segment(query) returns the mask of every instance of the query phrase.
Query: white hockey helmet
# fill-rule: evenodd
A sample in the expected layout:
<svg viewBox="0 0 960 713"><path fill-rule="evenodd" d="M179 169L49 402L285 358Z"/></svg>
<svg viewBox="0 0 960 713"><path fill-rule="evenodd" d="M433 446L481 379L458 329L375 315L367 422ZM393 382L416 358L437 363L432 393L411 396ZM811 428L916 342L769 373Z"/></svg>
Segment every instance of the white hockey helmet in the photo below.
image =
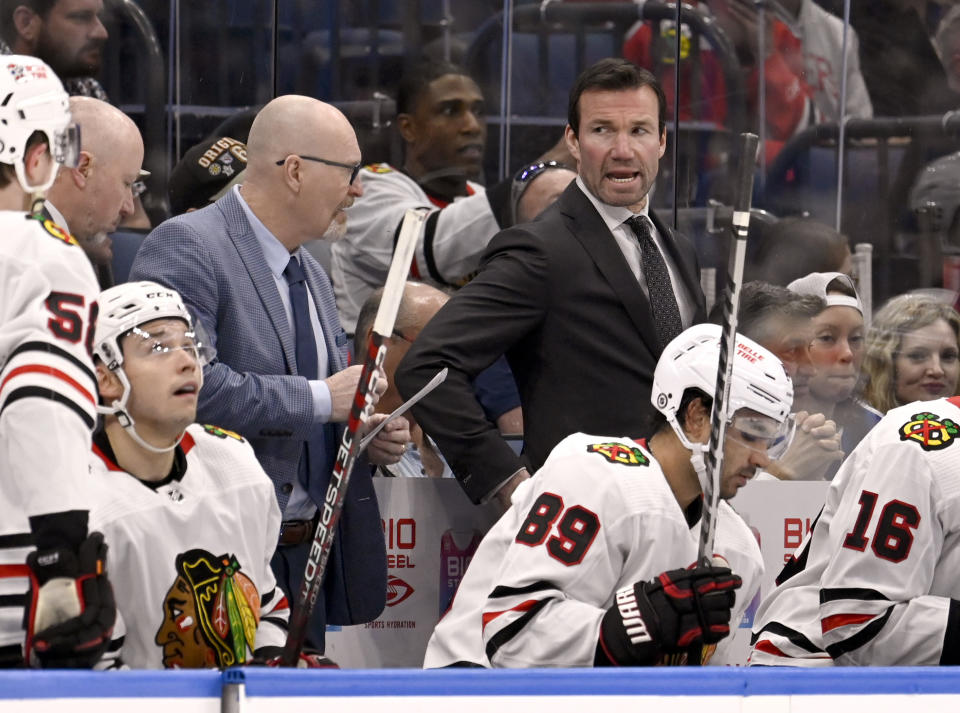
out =
<svg viewBox="0 0 960 713"><path fill-rule="evenodd" d="M48 65L36 57L21 55L0 56L2 64L0 71L0 162L13 165L22 188L27 193L47 191L55 179L59 164L74 166L79 156L80 146L79 129L72 123L68 96L57 76ZM56 164L45 181L38 185L29 185L24 167L24 159L28 141L35 131L43 133Z"/></svg>
<svg viewBox="0 0 960 713"><path fill-rule="evenodd" d="M97 406L101 414L115 415L120 423L141 446L154 452L165 452L175 448L180 439L171 446L159 447L149 444L136 432L134 419L127 409L131 386L123 367L124 357L120 343L125 335L134 334L145 340L155 339L151 353L162 354L177 350L189 350L200 365L200 387L203 381L202 367L213 359L214 353L199 324L194 320L177 291L149 281L120 284L103 291L99 297L100 310L95 331L94 353L110 371L114 372L123 386L122 396L110 404ZM152 337L142 326L157 319L179 319L187 325L189 343L168 342Z"/></svg>
<svg viewBox="0 0 960 713"><path fill-rule="evenodd" d="M729 402L729 421L742 409L748 409L769 419L774 428L760 424L757 434L776 446L767 451L772 458L779 457L789 444L793 429L792 405L793 399L793 385L781 362L773 353L741 334L737 334ZM694 444L689 441L678 421L678 414L684 394L688 389L696 388L712 398L715 392L722 332L718 324L698 324L684 331L666 346L656 366L650 401L665 417L684 446L693 451L705 451L705 444ZM740 430L750 429L750 419L745 419L736 424Z"/></svg>

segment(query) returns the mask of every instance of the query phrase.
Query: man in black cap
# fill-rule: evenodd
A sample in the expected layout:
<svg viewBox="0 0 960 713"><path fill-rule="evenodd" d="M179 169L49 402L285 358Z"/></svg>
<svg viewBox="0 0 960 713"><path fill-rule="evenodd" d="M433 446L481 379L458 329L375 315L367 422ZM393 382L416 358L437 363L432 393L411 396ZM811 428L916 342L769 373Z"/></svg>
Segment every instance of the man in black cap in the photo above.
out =
<svg viewBox="0 0 960 713"><path fill-rule="evenodd" d="M219 199L235 184L242 182L242 173L247 164L247 150L245 142L226 136L205 140L190 148L173 169L168 183L169 197L172 214L177 215L199 209Z"/></svg>

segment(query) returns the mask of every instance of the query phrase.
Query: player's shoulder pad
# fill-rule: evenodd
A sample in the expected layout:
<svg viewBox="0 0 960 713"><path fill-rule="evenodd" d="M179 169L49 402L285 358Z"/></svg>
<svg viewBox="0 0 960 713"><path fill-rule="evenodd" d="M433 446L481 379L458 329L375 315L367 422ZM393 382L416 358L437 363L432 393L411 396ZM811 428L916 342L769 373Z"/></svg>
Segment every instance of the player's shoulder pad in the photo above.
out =
<svg viewBox="0 0 960 713"><path fill-rule="evenodd" d="M221 440L232 439L242 443L246 442L242 436L235 432L214 425L206 424L199 424L201 432Z"/></svg>
<svg viewBox="0 0 960 713"><path fill-rule="evenodd" d="M33 222L41 228L43 234L50 236L65 244L79 246L78 242L74 236L50 219L40 215L25 214L25 219Z"/></svg>
<svg viewBox="0 0 960 713"><path fill-rule="evenodd" d="M382 163L374 163L363 166L363 170L374 174L385 174L394 172L396 170L388 164L380 162Z"/></svg>

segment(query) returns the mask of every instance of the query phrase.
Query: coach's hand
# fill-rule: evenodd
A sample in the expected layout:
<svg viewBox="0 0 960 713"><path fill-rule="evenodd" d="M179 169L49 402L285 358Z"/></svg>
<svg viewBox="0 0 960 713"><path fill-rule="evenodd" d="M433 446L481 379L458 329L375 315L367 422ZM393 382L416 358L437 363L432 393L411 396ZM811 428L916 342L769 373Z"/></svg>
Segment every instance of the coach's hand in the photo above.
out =
<svg viewBox="0 0 960 713"><path fill-rule="evenodd" d="M116 617L115 603L111 584L107 578L105 565L107 549L101 533L94 532L81 542L76 552L66 548L48 549L31 553L26 560L31 572L31 591L27 614L28 637L27 652L31 665L47 668L90 668L98 661L109 645Z"/></svg>
<svg viewBox="0 0 960 713"><path fill-rule="evenodd" d="M727 567L699 566L689 569L681 569L664 572L651 581L636 583L617 592L615 601L603 617L595 657L595 665L652 665L663 653L680 653L699 645L716 643L728 635L731 612L735 599L735 590L741 586L741 579Z"/></svg>
<svg viewBox="0 0 960 713"><path fill-rule="evenodd" d="M362 365L352 365L333 375L324 380L330 390L331 402L331 411L330 422L344 422L348 419L362 371ZM375 405L387 387L386 377L381 367L378 373L373 391L373 402Z"/></svg>

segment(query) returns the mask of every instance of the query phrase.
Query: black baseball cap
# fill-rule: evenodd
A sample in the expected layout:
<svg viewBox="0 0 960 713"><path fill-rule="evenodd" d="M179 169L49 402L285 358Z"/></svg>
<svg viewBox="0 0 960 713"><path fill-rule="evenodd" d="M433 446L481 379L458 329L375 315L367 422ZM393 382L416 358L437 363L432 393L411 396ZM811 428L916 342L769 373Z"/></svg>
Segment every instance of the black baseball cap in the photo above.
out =
<svg viewBox="0 0 960 713"><path fill-rule="evenodd" d="M171 209L174 215L182 214L191 208L201 208L218 199L234 185L242 180L241 175L247 164L247 151L245 143L227 136L208 139L190 148L174 168L169 179L168 187Z"/></svg>

